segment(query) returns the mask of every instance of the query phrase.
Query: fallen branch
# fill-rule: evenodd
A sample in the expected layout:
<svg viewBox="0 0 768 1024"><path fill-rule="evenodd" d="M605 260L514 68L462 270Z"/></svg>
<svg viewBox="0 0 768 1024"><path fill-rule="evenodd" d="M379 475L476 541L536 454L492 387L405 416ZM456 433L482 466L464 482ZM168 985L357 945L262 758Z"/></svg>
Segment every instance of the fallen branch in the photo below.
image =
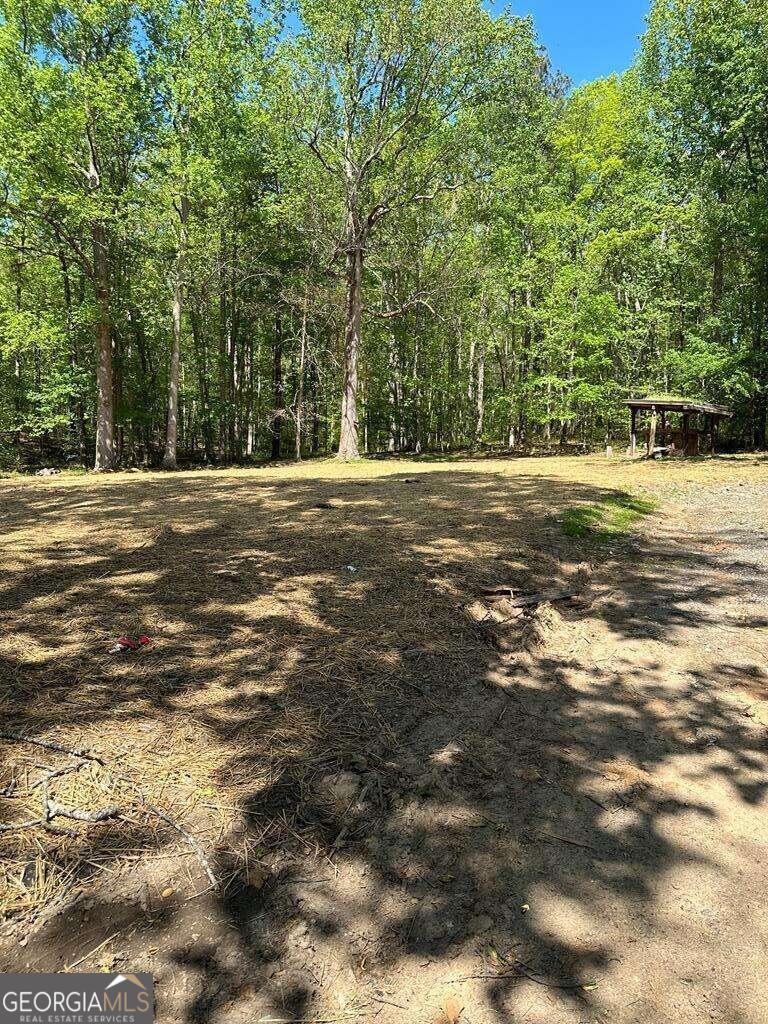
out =
<svg viewBox="0 0 768 1024"><path fill-rule="evenodd" d="M0 833L6 833L18 830L23 830L34 827L39 827L45 825L45 819L35 819L27 821L11 824L6 824L0 825Z"/></svg>
<svg viewBox="0 0 768 1024"><path fill-rule="evenodd" d="M104 947L109 942L117 936L121 932L115 932L104 940L98 945L92 949L78 960L64 967L64 973L69 972L87 960Z"/></svg>
<svg viewBox="0 0 768 1024"><path fill-rule="evenodd" d="M88 811L64 806L51 799L48 789L52 780L78 770L88 762L94 762L105 768L117 780L129 785L143 808L173 828L196 855L214 889L219 889L219 883L203 848L194 836L181 826L166 812L149 802L142 790L131 780L124 776L113 773L102 758L82 748L70 748L56 742L34 738L19 733L2 731L0 739L29 744L81 759L79 764L49 771L29 789L42 787L43 805L43 815L39 818L13 824L0 825L0 834L37 827L59 834L78 836L77 832L53 825L54 818L62 818L92 824L98 824L113 820L128 820L125 809L115 805L92 811Z"/></svg>
<svg viewBox="0 0 768 1024"><path fill-rule="evenodd" d="M372 1001L383 1004L407 1010L409 1008L404 1004L402 1004L373 995L371 997Z"/></svg>
<svg viewBox="0 0 768 1024"><path fill-rule="evenodd" d="M40 786L47 786L52 779L75 772L84 767L87 762L81 761L80 763L60 769L51 771L44 777L32 784L30 791L35 789Z"/></svg>
<svg viewBox="0 0 768 1024"><path fill-rule="evenodd" d="M538 975L527 965L517 960L504 970L496 973L481 973L465 976L463 980L477 979L494 980L502 980L513 975L522 976L535 983L545 987L561 990L584 991L591 991L597 987L596 983L569 981L552 981Z"/></svg>
<svg viewBox="0 0 768 1024"><path fill-rule="evenodd" d="M219 882L202 847L195 837L181 826L169 815L157 807L147 802L143 794L139 792L141 803L146 809L165 822L178 832L196 855L208 877L214 890L219 889Z"/></svg>
<svg viewBox="0 0 768 1024"><path fill-rule="evenodd" d="M85 811L75 808L68 808L48 799L46 803L47 820L50 821L57 817L61 817L73 820L91 823L98 823L119 817L123 814L121 808L114 806L91 812Z"/></svg>
<svg viewBox="0 0 768 1024"><path fill-rule="evenodd" d="M581 596L571 591L544 591L539 593L515 595L514 590L508 587L501 588L484 588L482 592L484 596L492 601L499 600L504 600L512 606L522 608L534 606L544 603L549 603L573 600Z"/></svg>
<svg viewBox="0 0 768 1024"><path fill-rule="evenodd" d="M53 741L43 740L23 735L18 733L2 731L0 734L0 739L26 743L68 755L73 757L77 757L104 765L104 760L100 757L83 748L69 748Z"/></svg>
<svg viewBox="0 0 768 1024"><path fill-rule="evenodd" d="M548 832L537 827L535 831L544 838L553 842L559 842L583 849L602 855L602 851L588 844L554 834Z"/></svg>

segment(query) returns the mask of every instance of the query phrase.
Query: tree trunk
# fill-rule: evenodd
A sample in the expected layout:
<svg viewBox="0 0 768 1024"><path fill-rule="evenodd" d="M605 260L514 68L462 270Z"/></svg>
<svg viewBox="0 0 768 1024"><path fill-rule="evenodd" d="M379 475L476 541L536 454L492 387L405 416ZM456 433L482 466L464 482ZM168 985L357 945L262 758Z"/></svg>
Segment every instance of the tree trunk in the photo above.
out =
<svg viewBox="0 0 768 1024"><path fill-rule="evenodd" d="M169 372L167 428L165 449L162 466L166 469L175 469L177 465L177 447L179 396L181 330L186 277L187 243L187 228L189 209L187 196L181 196L179 211L179 240L174 277L172 307L172 342Z"/></svg>
<svg viewBox="0 0 768 1024"><path fill-rule="evenodd" d="M394 329L387 332L387 357L388 369L387 392L389 431L387 449L391 454L400 450L400 421L401 385L397 339ZM394 302L390 297L390 292L395 293L396 281L393 276L389 279L388 286L384 289L383 308L385 313L392 313L394 309Z"/></svg>
<svg viewBox="0 0 768 1024"><path fill-rule="evenodd" d="M279 314L276 319L276 333L273 354L273 390L275 410L272 421L271 431L272 435L271 458L278 461L281 456L281 432L284 409L284 389L282 373L282 361L283 339L282 323Z"/></svg>
<svg viewBox="0 0 768 1024"><path fill-rule="evenodd" d="M219 232L218 273L218 373L219 407L217 428L220 457L225 461L229 454L227 425L230 412L230 406L228 360L228 324L229 318L226 270L228 255L225 229L223 227Z"/></svg>
<svg viewBox="0 0 768 1024"><path fill-rule="evenodd" d="M251 457L254 452L256 433L254 417L254 386L256 375L254 352L254 342L253 335L249 334L247 345L247 363L248 395L244 414L246 438L246 456Z"/></svg>
<svg viewBox="0 0 768 1024"><path fill-rule="evenodd" d="M215 458L215 442L210 411L210 389L208 375L208 362L206 346L201 332L199 302L193 289L189 313L190 326L195 355L202 406L202 419L201 428L206 462L212 463Z"/></svg>
<svg viewBox="0 0 768 1024"><path fill-rule="evenodd" d="M476 400L476 412L475 445L481 445L483 437L485 406L485 339L481 337L477 347L477 377Z"/></svg>
<svg viewBox="0 0 768 1024"><path fill-rule="evenodd" d="M765 450L768 445L768 432L767 428L768 412L768 401L764 394L755 399L754 404L754 415L755 419L754 434L754 443L757 450Z"/></svg>
<svg viewBox="0 0 768 1024"><path fill-rule="evenodd" d="M66 318L67 331L70 342L70 362L74 372L78 371L80 364L80 359L74 322L72 292L69 271L69 266L63 252L59 252L59 257L62 273L62 281ZM85 414L82 398L78 397L72 404L71 413L71 418L75 426L80 461L85 462L87 448Z"/></svg>
<svg viewBox="0 0 768 1024"><path fill-rule="evenodd" d="M420 454L422 450L422 416L420 358L421 354L420 335L417 328L415 333L413 359L412 364L413 396L412 400L413 410L413 449L416 454Z"/></svg>
<svg viewBox="0 0 768 1024"><path fill-rule="evenodd" d="M311 444L311 454L316 455L319 450L320 422L319 395L319 374L316 359L316 357L313 357L310 364L310 375L312 399L312 421Z"/></svg>
<svg viewBox="0 0 768 1024"><path fill-rule="evenodd" d="M648 439L647 453L648 457L652 457L655 449L656 443L657 421L657 411L655 406L652 406L650 425Z"/></svg>
<svg viewBox="0 0 768 1024"><path fill-rule="evenodd" d="M388 451L392 453L399 451L400 447L400 397L399 364L394 333L390 331L388 339L388 391L389 425Z"/></svg>
<svg viewBox="0 0 768 1024"><path fill-rule="evenodd" d="M358 435L357 400L359 379L358 365L361 336L362 304L362 284L365 237L357 216L351 212L348 216L347 237L346 318L344 356L344 372L341 417L340 443L337 457L341 460L356 459L360 457Z"/></svg>
<svg viewBox="0 0 768 1024"><path fill-rule="evenodd" d="M96 448L94 470L99 471L109 471L115 468L115 438L112 346L109 311L109 256L105 226L99 220L92 223L94 283L99 313L99 317L96 327L97 369L96 375L98 396L97 403Z"/></svg>
<svg viewBox="0 0 768 1024"><path fill-rule="evenodd" d="M306 360L307 336L307 315L308 297L305 293L302 315L300 346L300 353L296 402L295 437L295 456L297 462L302 460L302 421L304 409L304 384Z"/></svg>

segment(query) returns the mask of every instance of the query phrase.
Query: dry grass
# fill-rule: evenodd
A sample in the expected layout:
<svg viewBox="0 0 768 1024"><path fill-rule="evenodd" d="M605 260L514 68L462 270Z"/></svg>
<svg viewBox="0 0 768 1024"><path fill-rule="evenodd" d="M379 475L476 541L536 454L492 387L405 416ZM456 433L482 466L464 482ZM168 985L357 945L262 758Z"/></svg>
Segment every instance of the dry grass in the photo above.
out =
<svg viewBox="0 0 768 1024"><path fill-rule="evenodd" d="M317 543L292 553L290 578L280 574L282 551L269 543L269 517L291 514L278 489L277 480L337 480L364 485L383 468L369 463L341 472L334 463L279 472L152 474L5 482L10 494L18 487L31 514L4 547L4 568L17 589L12 621L1 640L0 714L29 735L91 750L105 762L75 762L79 770L51 780L51 798L72 809L90 812L112 805L123 809L119 819L97 823L51 821L50 826L6 832L0 838L0 911L6 915L55 909L103 873L119 872L127 858L186 850L177 832L144 809L135 787L213 849L236 825L246 796L292 779L298 787L353 755L372 732L394 747L398 737L379 709L403 698L398 681L420 661L451 655L458 670L477 651L478 639L468 631L462 646L443 634L439 612L443 591L458 593L452 580L438 581L434 608L422 601L411 614L407 639L383 617L359 621L369 584L350 563L349 537L328 537L319 523L295 523ZM43 816L41 779L74 759L20 743L0 743L2 805L6 824L19 824ZM313 825L283 814L279 819L267 814L246 845L229 835L226 845L235 861L262 855L291 841L309 849L317 844ZM394 607L413 586L412 566L389 549L383 525L376 553ZM325 622L315 592L336 586L339 573L349 611L337 606L333 626ZM154 642L134 655L114 656L105 652L118 635L148 632ZM229 483L250 481L259 487L251 500L226 509L219 497ZM158 506L157 489L171 489L181 497L155 524L143 509ZM254 699L275 710L268 725L254 737L251 726ZM63 495L67 515L35 517L51 494ZM362 486L337 506L342 517L350 505L365 513L366 493ZM246 595L240 585L244 574L269 583ZM299 514L316 520L328 514L311 504ZM123 481L127 492L115 518L115 495ZM212 482L218 499L209 506L206 495ZM194 502L183 492L194 487ZM296 676L300 687L285 685Z"/></svg>
<svg viewBox="0 0 768 1024"><path fill-rule="evenodd" d="M212 783L219 763L213 748L202 743L191 745L189 733L163 731L162 743L139 727L127 730L116 723L102 723L96 736L67 730L65 726L47 730L37 738L79 751L86 749L87 757L51 750L17 739L0 738L3 777L0 782L6 814L0 846L0 911L4 916L39 911L54 912L102 872L114 873L131 860L169 850L182 857L191 851L178 830L151 809L157 807L188 833L204 832L206 846L222 834L231 812ZM109 811L107 819L97 822L78 820L78 815L92 816ZM11 827L36 822L32 827Z"/></svg>

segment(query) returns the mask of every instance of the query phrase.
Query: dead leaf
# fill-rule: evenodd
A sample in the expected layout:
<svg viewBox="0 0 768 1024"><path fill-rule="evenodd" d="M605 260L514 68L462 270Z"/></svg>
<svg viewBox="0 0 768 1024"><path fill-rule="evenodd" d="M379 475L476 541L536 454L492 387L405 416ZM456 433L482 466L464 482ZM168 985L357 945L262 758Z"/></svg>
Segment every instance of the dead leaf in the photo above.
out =
<svg viewBox="0 0 768 1024"><path fill-rule="evenodd" d="M448 996L444 1001L441 1008L441 1014L438 1020L437 1024L459 1024L462 1008L457 999L453 996Z"/></svg>

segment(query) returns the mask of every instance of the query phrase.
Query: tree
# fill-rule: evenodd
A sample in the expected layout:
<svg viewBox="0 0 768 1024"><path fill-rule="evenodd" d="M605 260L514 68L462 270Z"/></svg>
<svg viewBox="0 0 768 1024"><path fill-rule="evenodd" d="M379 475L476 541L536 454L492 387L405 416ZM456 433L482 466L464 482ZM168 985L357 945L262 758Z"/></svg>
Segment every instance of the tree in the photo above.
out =
<svg viewBox="0 0 768 1024"><path fill-rule="evenodd" d="M59 248L66 249L88 280L92 290L96 359L97 404L95 469L111 470L116 462L112 321L114 293L112 270L114 251L120 244L135 183L134 173L139 156L146 108L136 55L132 47L135 26L134 7L119 0L74 3L64 11L43 1L24 5L12 0L0 31L3 73L0 77L0 159L5 189L4 211L18 218L27 218Z"/></svg>
<svg viewBox="0 0 768 1024"><path fill-rule="evenodd" d="M235 131L244 127L242 117L244 104L249 100L269 30L266 25L260 34L255 31L248 7L235 0L211 3L200 0L158 0L143 13L147 36L147 77L152 87L157 121L157 137L153 157L153 172L163 183L158 185L160 207L172 223L173 251L171 276L171 338L168 381L167 420L163 467L175 469L177 458L180 370L184 310L188 286L191 206L209 203L218 186L217 165L226 160L226 149L239 151Z"/></svg>
<svg viewBox="0 0 768 1024"><path fill-rule="evenodd" d="M264 18L245 0L79 0L64 11L45 0L4 0L0 44L0 464L79 459L95 445L97 466L259 459L291 449L298 458L338 448L342 459L362 452L599 444L627 430L622 401L630 392L675 391L735 405L732 441L765 443L768 411L768 53L764 0L656 0L639 61L628 72L570 90L550 68L530 20L490 15L477 0L379 0L338 5L302 0L284 23Z"/></svg>
<svg viewBox="0 0 768 1024"><path fill-rule="evenodd" d="M339 458L346 459L359 456L358 395L365 257L372 233L382 219L413 204L433 201L439 194L458 189L487 171L482 162L483 141L476 129L482 106L497 103L500 91L509 84L508 63L520 38L517 23L491 19L476 0L463 0L449 7L437 0L380 0L339 5L334 9L314 0L302 0L298 11L304 30L289 49L296 132L325 170L329 186L339 194L343 220L339 247L346 259L345 325Z"/></svg>
<svg viewBox="0 0 768 1024"><path fill-rule="evenodd" d="M639 64L657 125L665 144L666 172L680 192L695 197L700 226L700 251L705 267L696 344L684 361L691 370L696 363L703 372L699 379L719 380L731 397L752 393L750 417L756 443L765 448L768 419L768 109L765 102L768 80L768 21L764 0L657 0L653 6Z"/></svg>

